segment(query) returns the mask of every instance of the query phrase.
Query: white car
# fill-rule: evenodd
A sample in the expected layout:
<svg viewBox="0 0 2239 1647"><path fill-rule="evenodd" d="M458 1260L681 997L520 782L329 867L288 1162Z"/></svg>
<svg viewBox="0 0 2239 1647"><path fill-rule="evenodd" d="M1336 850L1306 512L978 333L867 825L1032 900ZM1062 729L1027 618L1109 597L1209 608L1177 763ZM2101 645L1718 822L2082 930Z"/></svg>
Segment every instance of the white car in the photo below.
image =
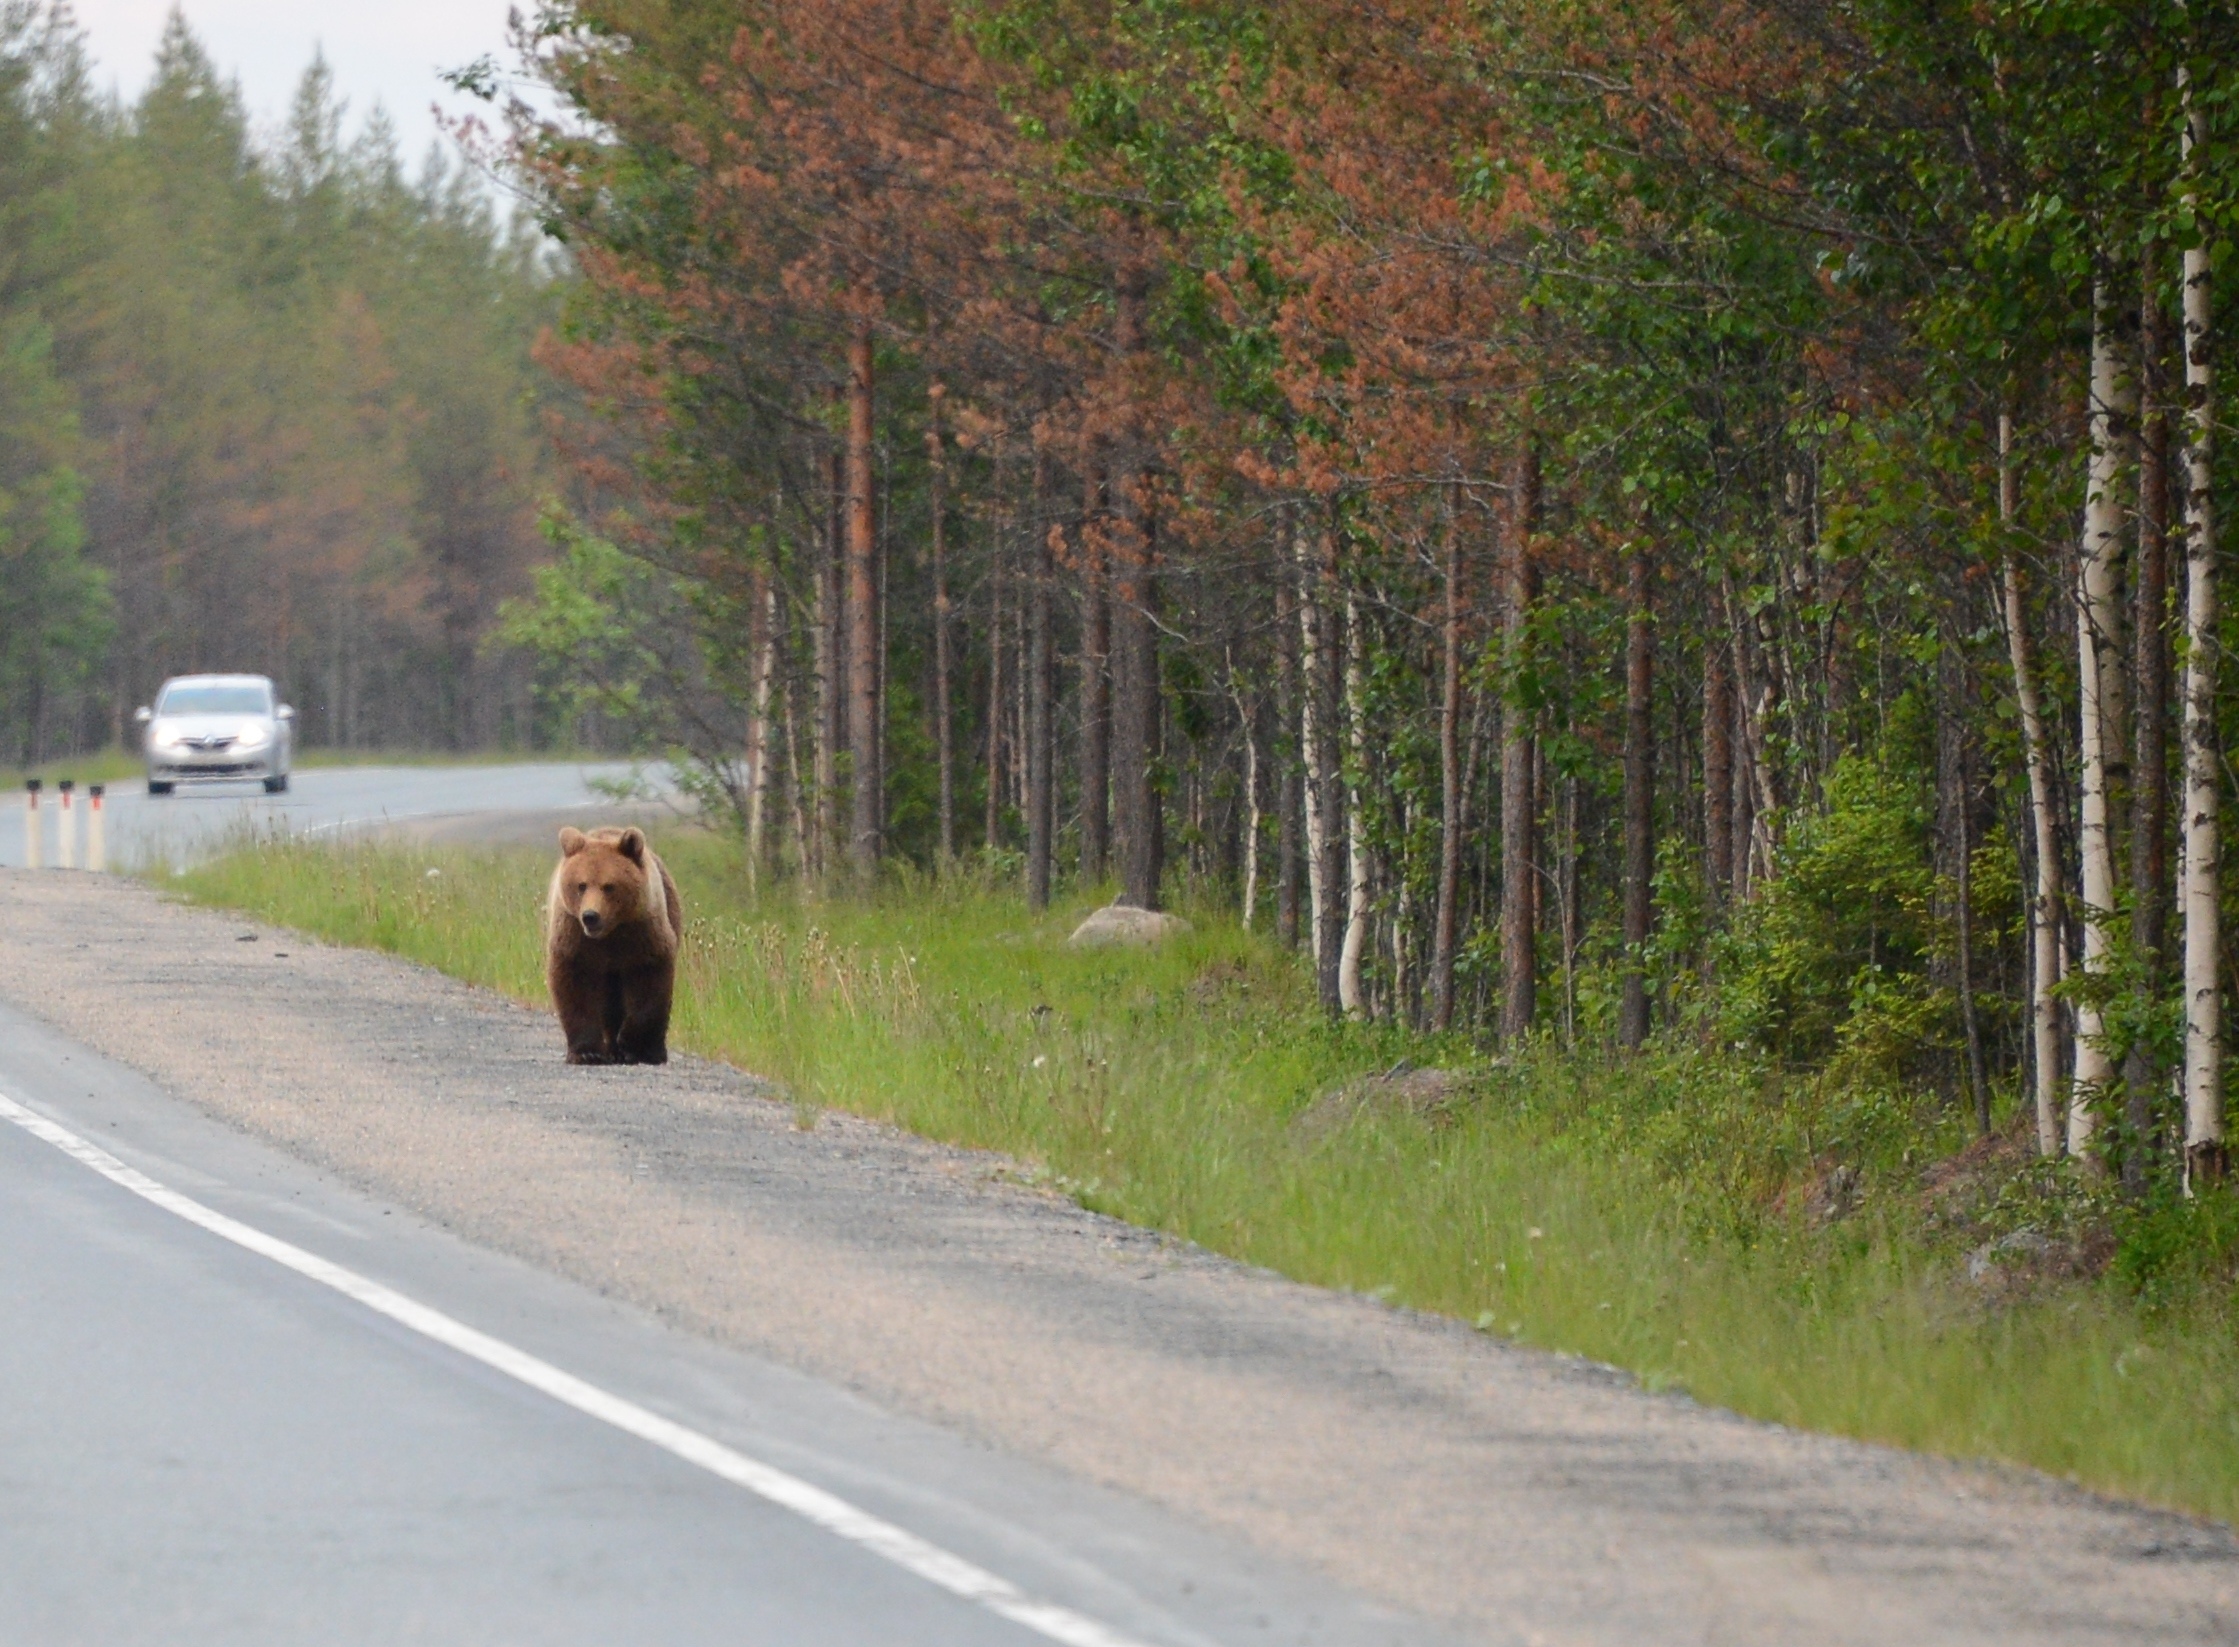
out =
<svg viewBox="0 0 2239 1647"><path fill-rule="evenodd" d="M271 679L252 675L191 675L166 680L153 707L138 708L134 719L144 727L148 794L166 796L182 781L261 780L268 794L286 791L292 766L293 708L280 702Z"/></svg>

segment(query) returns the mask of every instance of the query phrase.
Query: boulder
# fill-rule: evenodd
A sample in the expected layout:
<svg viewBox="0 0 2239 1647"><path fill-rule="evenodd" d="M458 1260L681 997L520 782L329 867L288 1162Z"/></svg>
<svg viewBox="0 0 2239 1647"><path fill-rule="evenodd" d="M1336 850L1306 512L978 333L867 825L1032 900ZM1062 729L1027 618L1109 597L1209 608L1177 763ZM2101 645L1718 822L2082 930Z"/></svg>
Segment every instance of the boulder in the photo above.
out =
<svg viewBox="0 0 2239 1647"><path fill-rule="evenodd" d="M1303 1140L1317 1140L1342 1129L1357 1117L1372 1110L1409 1115L1438 1127L1453 1123L1463 1108L1481 1096L1483 1075L1462 1070L1417 1067L1404 1060L1385 1071L1366 1075L1321 1095L1293 1121L1293 1129Z"/></svg>
<svg viewBox="0 0 2239 1647"><path fill-rule="evenodd" d="M1179 916L1116 904L1096 910L1074 931L1069 940L1070 946L1086 948L1121 945L1148 946L1189 930L1189 923Z"/></svg>

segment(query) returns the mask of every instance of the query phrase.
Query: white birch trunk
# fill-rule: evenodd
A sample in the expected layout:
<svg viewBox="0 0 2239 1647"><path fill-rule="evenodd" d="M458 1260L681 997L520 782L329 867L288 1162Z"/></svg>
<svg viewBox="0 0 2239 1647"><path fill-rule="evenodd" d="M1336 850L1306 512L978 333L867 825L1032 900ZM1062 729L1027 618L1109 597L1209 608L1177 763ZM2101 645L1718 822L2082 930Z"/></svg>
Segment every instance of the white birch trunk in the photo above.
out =
<svg viewBox="0 0 2239 1647"><path fill-rule="evenodd" d="M1248 931L1253 928L1259 875L1259 836L1262 820L1260 803L1256 744L1247 725L1245 736L1245 759L1247 795L1247 825L1244 846L1242 901L1242 927Z"/></svg>
<svg viewBox="0 0 2239 1647"><path fill-rule="evenodd" d="M1241 904L1241 927L1247 931L1253 930L1259 874L1259 836L1262 819L1254 718L1235 682L1233 655L1229 660L1231 699L1238 715L1243 742L1246 815L1243 845Z"/></svg>
<svg viewBox="0 0 2239 1647"><path fill-rule="evenodd" d="M1316 711L1322 663L1323 629L1321 609L1314 595L1312 547L1302 521L1296 544L1298 563L1307 576L1307 586L1299 603L1302 649L1301 746L1305 761L1304 817L1311 917L1309 954L1321 956L1324 909L1323 850L1330 822L1323 817L1323 744Z"/></svg>
<svg viewBox="0 0 2239 1647"><path fill-rule="evenodd" d="M778 612L776 588L772 581L763 600L761 645L754 663L755 674L748 737L750 759L748 779L746 830L748 839L747 864L749 891L756 889L763 859L771 745L770 706L775 658Z"/></svg>
<svg viewBox="0 0 2239 1647"><path fill-rule="evenodd" d="M1410 1007L1410 991L1415 985L1414 969L1411 963L1413 906L1405 868L1395 876L1394 908L1389 937L1392 966L1392 1016L1411 1028L1418 1027L1418 1017ZM1403 809L1399 834L1406 841L1411 820Z"/></svg>
<svg viewBox="0 0 2239 1647"><path fill-rule="evenodd" d="M2004 615L2022 732L2037 867L2035 893L2029 910L2032 953L2029 1008L2035 1061L2034 1103L2039 1152L2045 1158L2059 1155L2062 1145L2060 1090L2062 1082L2059 1004L2052 991L2065 972L2061 923L2061 869L2053 806L2049 745L2033 659L2018 563L2009 552L2003 564ZM2001 414L1999 425L1999 505L2001 521L2010 527L2018 508L2018 485L2012 457L2012 415Z"/></svg>
<svg viewBox="0 0 2239 1647"><path fill-rule="evenodd" d="M2186 479L2184 509L2187 560L2186 663L2183 691L2183 825L2179 899L2183 922L2184 1059L2182 1072L2188 1193L2196 1177L2222 1175L2224 1126L2221 1075L2220 918L2219 759L2215 720L2217 598L2211 461L2214 406L2210 351L2212 328L2210 250L2204 242L2184 251L2182 299L2186 397ZM2187 170L2186 200L2194 200L2193 151L2205 138L2205 118L2191 100L2189 81L2182 81L2186 118L2183 146Z"/></svg>
<svg viewBox="0 0 2239 1647"><path fill-rule="evenodd" d="M1348 1016L1365 1016L1366 1006L1362 985L1362 970L1370 923L1371 883L1369 850L1365 835L1365 808L1361 787L1365 766L1363 651L1357 605L1347 600L1346 707L1354 781L1346 787L1349 872L1347 914L1339 967L1340 1008Z"/></svg>
<svg viewBox="0 0 2239 1647"><path fill-rule="evenodd" d="M2119 747L2124 659L2120 642L2119 575L2124 519L2119 487L2124 464L2123 435L2134 406L2135 389L2115 327L2112 303L2104 282L2094 285L2090 397L2088 486L2079 556L2078 622L2081 824L2079 835L2083 930L2082 968L2088 976L2105 972L2114 947L2117 893L2111 767L2125 758ZM2097 1127L2096 1105L2116 1077L2116 1066L2102 1042L2104 1027L2100 1009L2088 1000L2078 1002L2075 1071L2068 1112L2067 1149L2079 1162L2092 1155Z"/></svg>

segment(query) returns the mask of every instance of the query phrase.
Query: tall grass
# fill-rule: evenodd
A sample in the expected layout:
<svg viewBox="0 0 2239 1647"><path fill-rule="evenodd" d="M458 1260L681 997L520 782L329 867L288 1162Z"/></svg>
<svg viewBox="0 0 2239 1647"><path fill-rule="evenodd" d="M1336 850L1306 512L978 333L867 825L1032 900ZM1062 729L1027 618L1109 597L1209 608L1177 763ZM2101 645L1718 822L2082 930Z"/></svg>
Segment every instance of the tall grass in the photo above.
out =
<svg viewBox="0 0 2239 1647"><path fill-rule="evenodd" d="M1662 1385L1769 1419L1962 1456L2030 1464L2100 1487L2227 1518L2239 1509L2239 1340L2220 1275L2167 1291L2151 1307L2113 1279L2071 1283L1995 1305L1959 1279L1959 1254L1918 1212L1918 1166L1959 1139L1936 1111L1790 1087L1768 1094L1768 1071L1681 1047L1618 1063L1539 1047L1478 1068L1477 1100L1429 1118L1378 1106L1306 1114L1323 1095L1400 1059L1458 1062L1469 1050L1322 1020L1295 960L1214 914L1159 950L1072 951L1063 941L1085 904L1030 917L1011 894L966 881L899 883L873 903L750 899L726 843L685 833L663 844L687 894L691 927L674 1029L677 1045L781 1080L800 1102L885 1118L933 1138L1005 1151L1082 1203L1299 1277L1457 1316L1491 1332L1616 1363ZM191 895L347 943L383 948L528 1001L542 1000L539 906L550 863L542 855L360 846L324 851L280 843L243 850L170 883ZM1790 1205L1830 1153L1868 1167L1863 1210L1824 1228Z"/></svg>

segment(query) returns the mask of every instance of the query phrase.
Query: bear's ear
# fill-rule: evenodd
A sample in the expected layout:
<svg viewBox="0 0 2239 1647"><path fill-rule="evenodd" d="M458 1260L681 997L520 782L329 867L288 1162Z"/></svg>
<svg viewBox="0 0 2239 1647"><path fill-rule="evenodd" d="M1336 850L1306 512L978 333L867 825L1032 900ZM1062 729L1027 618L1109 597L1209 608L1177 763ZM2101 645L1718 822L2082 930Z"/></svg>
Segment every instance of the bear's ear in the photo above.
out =
<svg viewBox="0 0 2239 1647"><path fill-rule="evenodd" d="M585 846L587 837L581 830L571 826L560 828L558 842L563 856L572 856L580 852Z"/></svg>
<svg viewBox="0 0 2239 1647"><path fill-rule="evenodd" d="M629 826L622 831L616 844L624 856L642 865L646 856L647 844L646 837L641 829Z"/></svg>

